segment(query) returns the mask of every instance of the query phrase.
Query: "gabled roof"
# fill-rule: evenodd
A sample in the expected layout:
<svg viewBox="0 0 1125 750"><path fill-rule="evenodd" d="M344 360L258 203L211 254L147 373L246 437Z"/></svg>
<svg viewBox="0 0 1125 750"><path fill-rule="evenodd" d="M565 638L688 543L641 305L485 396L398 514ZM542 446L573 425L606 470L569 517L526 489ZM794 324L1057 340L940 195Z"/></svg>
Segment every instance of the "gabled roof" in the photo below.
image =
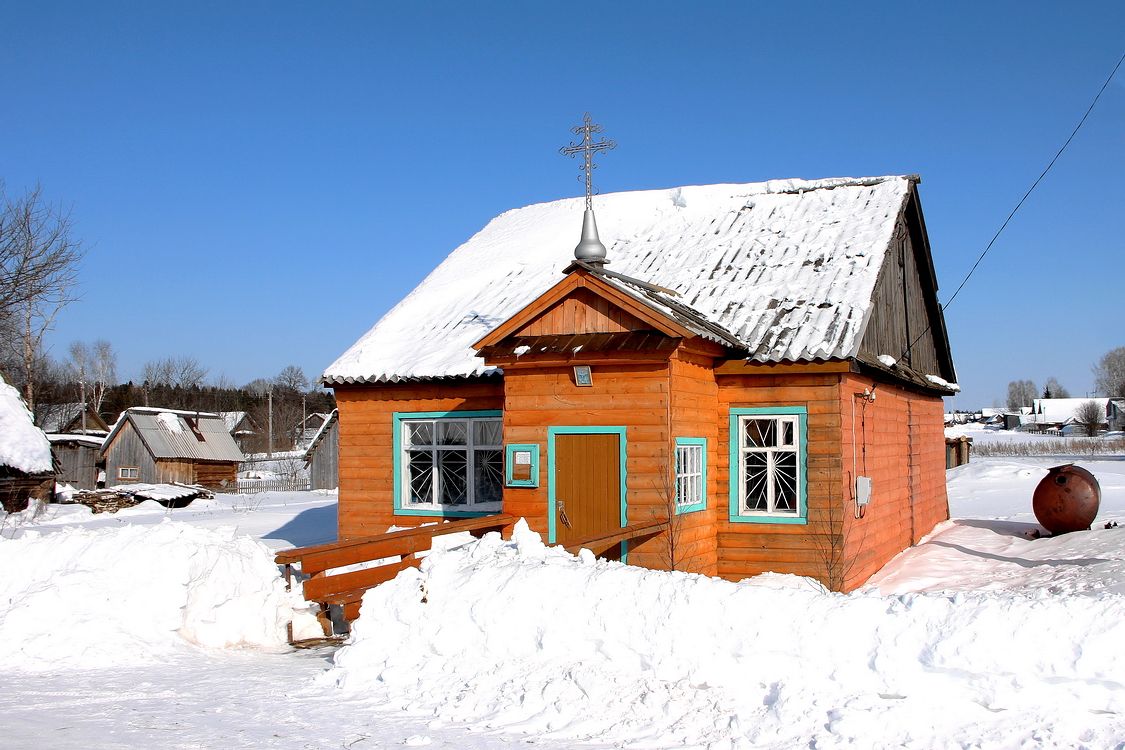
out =
<svg viewBox="0 0 1125 750"><path fill-rule="evenodd" d="M53 463L50 445L43 431L34 425L31 414L16 389L6 383L0 375L0 466L8 467L27 474L49 473L53 471Z"/></svg>
<svg viewBox="0 0 1125 750"><path fill-rule="evenodd" d="M1033 404L1034 423L1056 423L1063 424L1074 419L1076 411L1079 407L1088 401L1094 401L1101 409L1103 414L1107 414L1107 405L1109 398L1066 398L1034 399Z"/></svg>
<svg viewBox="0 0 1125 750"><path fill-rule="evenodd" d="M322 415L326 417L313 437L304 453L306 461L310 460L316 448L321 441L328 433L333 423L337 422L338 416L338 410L333 410L330 414Z"/></svg>
<svg viewBox="0 0 1125 750"><path fill-rule="evenodd" d="M244 457L228 431L224 419L217 414L202 412L141 407L132 407L123 412L104 441L103 451L109 447L126 423L131 423L154 459L183 459L213 461L243 461Z"/></svg>
<svg viewBox="0 0 1125 750"><path fill-rule="evenodd" d="M60 433L81 428L81 418L83 410L83 404L78 402L55 404L38 403L35 408L37 421L43 430L47 433ZM88 403L85 408L87 419L87 433L100 432L104 435L110 428Z"/></svg>
<svg viewBox="0 0 1125 750"><path fill-rule="evenodd" d="M602 279L654 307L661 306L684 325L734 339L748 359L759 362L804 361L855 358L871 310L873 290L897 221L917 178L892 176L860 179L791 180L735 185L715 185L602 195L597 202L600 236L607 247L611 270L671 290L678 295L654 293L619 279ZM484 375L492 372L472 346L559 281L559 273L569 264L583 211L581 199L567 199L505 212L458 249L323 373L326 384L338 384Z"/></svg>

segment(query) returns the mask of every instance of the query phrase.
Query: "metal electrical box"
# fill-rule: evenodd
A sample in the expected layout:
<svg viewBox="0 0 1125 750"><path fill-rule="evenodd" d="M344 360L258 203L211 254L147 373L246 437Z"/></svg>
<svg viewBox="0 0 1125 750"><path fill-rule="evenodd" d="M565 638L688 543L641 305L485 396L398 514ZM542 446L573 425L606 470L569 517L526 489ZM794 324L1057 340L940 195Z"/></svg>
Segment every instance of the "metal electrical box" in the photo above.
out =
<svg viewBox="0 0 1125 750"><path fill-rule="evenodd" d="M861 507L866 505L870 502L872 489L872 481L870 477L864 476L856 476L855 497L856 505Z"/></svg>

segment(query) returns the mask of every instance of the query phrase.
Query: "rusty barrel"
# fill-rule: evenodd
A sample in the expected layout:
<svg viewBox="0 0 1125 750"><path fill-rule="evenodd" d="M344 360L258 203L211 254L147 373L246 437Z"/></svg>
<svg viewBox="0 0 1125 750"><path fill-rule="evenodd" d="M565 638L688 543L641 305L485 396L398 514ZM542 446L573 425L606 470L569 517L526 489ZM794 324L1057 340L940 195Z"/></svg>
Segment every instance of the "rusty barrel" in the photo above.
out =
<svg viewBox="0 0 1125 750"><path fill-rule="evenodd" d="M1089 529L1097 514L1100 503L1100 486L1094 475L1086 469L1070 464L1052 467L1048 473L1038 484L1033 495L1033 509L1038 522L1052 534L1059 534Z"/></svg>

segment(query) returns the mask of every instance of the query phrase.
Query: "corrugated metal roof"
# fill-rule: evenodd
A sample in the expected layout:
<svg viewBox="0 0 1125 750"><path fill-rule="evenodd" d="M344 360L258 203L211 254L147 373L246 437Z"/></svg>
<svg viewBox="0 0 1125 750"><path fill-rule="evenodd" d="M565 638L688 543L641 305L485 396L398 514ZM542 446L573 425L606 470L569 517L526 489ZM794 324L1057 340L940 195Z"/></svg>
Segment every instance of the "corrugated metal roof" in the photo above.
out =
<svg viewBox="0 0 1125 750"><path fill-rule="evenodd" d="M707 336L742 349L748 358L765 363L854 358L870 312L874 288L899 215L910 194L913 177L891 176L704 186L601 195L597 200L599 228L612 270L676 292L680 296L656 295L623 283L614 283L650 304L662 306ZM335 384L481 375L492 371L471 345L553 285L570 261L582 214L581 200L569 199L505 212L456 250L414 290L324 372L325 383Z"/></svg>
<svg viewBox="0 0 1125 750"><path fill-rule="evenodd" d="M132 408L123 413L104 443L108 447L126 421L130 421L155 458L164 459L176 458L211 461L244 461L244 456L227 430L223 418L215 414L168 410Z"/></svg>

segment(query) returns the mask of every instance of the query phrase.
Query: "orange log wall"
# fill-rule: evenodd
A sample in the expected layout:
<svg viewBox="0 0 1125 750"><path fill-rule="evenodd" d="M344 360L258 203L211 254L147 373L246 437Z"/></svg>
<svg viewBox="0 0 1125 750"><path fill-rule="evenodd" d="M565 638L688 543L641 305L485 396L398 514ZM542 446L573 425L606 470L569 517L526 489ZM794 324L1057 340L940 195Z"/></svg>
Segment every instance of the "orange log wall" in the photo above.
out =
<svg viewBox="0 0 1125 750"><path fill-rule="evenodd" d="M853 590L902 549L912 545L948 516L945 482L941 399L880 383L874 404L855 401L857 471L865 473L873 479L873 498L862 520L854 519L851 410L854 394L874 385L871 379L854 374L806 373L713 376L709 360L679 349L670 361L595 366L593 388L576 387L571 367L509 370L503 379L455 383L336 387L340 419L340 538L380 534L392 525L417 525L433 518L393 515L392 412L503 409L505 443L534 443L540 447L539 488L504 488L504 511L527 519L532 528L547 536L547 426L625 426L627 434L627 485L629 522L667 518L676 437L707 437L708 509L675 517L674 542L663 536L632 545L628 561L645 567L666 568L674 556L677 568L737 580L768 571L813 576L835 589ZM732 523L729 519L729 414L731 407L804 406L808 409L807 481L808 525Z"/></svg>
<svg viewBox="0 0 1125 750"><path fill-rule="evenodd" d="M666 569L673 567L677 570L712 575L717 574L716 514L725 501L726 493L717 483L714 471L709 468L715 465L720 447L715 416L718 408L718 390L713 372L713 359L679 348L670 360L667 374L671 408L669 414L671 427L666 449L667 460L650 481L662 484L659 497L653 500L659 505L648 511L649 515L672 518L670 531L652 539L630 544L628 563L656 569ZM674 515L674 438L707 438L708 483L705 489L707 505L704 510ZM631 513L629 521L646 520Z"/></svg>
<svg viewBox="0 0 1125 750"><path fill-rule="evenodd" d="M548 481L547 426L625 426L627 444L626 480L629 522L649 521L664 517L667 508L662 495L665 470L670 464L668 436L669 383L667 362L596 365L593 369L593 386L580 388L574 384L572 367L546 367L533 369L509 369L505 374L504 443L538 444L540 456L539 486L535 488L505 488L504 512L527 519L529 525L547 539ZM636 562L630 550L630 562Z"/></svg>
<svg viewBox="0 0 1125 750"><path fill-rule="evenodd" d="M828 585L831 580L833 552L840 545L841 467L839 375L834 373L816 374L731 375L718 377L718 415L719 449L714 473L720 490L717 517L718 575L729 580L738 580L769 571L814 577ZM730 444L729 413L733 407L805 406L808 410L807 479L808 525L731 522L729 512Z"/></svg>
<svg viewBox="0 0 1125 750"><path fill-rule="evenodd" d="M335 386L339 414L340 436L338 529L341 539L381 534L391 525L410 526L433 522L436 518L421 516L395 516L393 500L393 463L392 416L394 412L477 410L500 410L503 406L503 383L499 378L476 381L453 381L446 383L406 384L384 384L372 386Z"/></svg>
<svg viewBox="0 0 1125 750"><path fill-rule="evenodd" d="M852 374L841 379L839 394L841 413L844 418L841 433L844 461L842 494L849 499L853 494L851 408L855 404L855 438L856 474L872 478L872 499L862 519L856 520L850 500L844 513L842 565L843 590L850 590L860 585L900 551L916 543L938 523L949 518L945 476L943 404L939 397L922 395L885 382L877 385L869 378ZM855 395L875 387L875 400L869 404Z"/></svg>

